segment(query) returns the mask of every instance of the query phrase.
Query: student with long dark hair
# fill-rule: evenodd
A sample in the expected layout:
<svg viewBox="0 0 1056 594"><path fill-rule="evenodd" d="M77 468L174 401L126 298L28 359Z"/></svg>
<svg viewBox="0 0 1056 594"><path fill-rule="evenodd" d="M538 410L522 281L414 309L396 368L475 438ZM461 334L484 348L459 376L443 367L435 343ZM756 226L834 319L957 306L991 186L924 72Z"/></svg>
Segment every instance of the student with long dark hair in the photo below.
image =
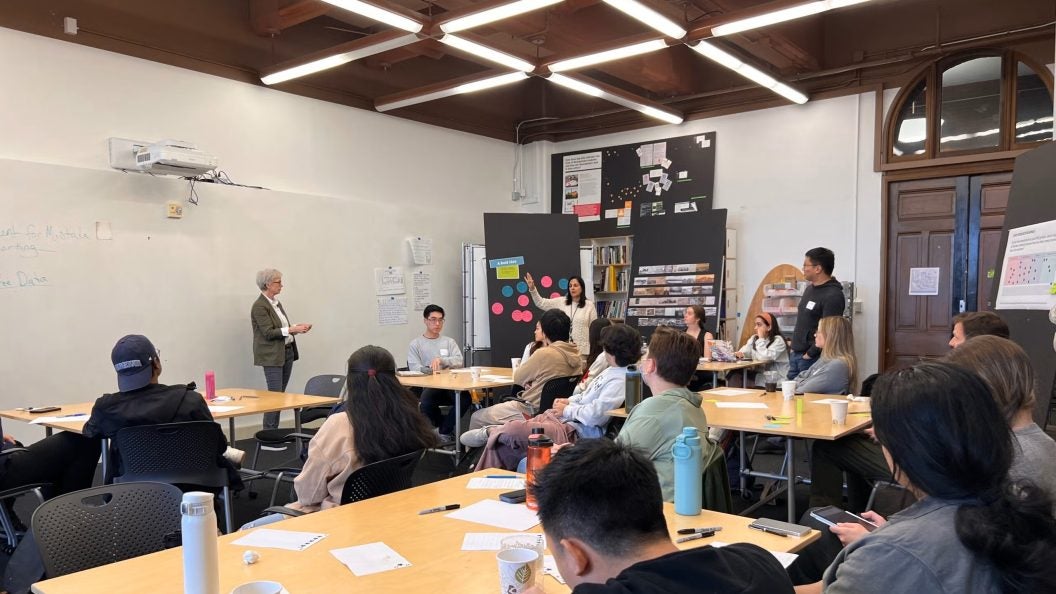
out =
<svg viewBox="0 0 1056 594"><path fill-rule="evenodd" d="M376 346L365 346L353 353L348 360L347 391L345 414L331 414L309 443L307 461L294 483L297 499L289 507L305 511L316 511L339 505L344 484L349 475L362 466L436 445L436 437L428 420L419 410L416 398L397 381L395 359L386 349Z"/></svg>
<svg viewBox="0 0 1056 594"><path fill-rule="evenodd" d="M714 338L713 334L704 328L707 322L706 311L704 307L699 305L691 305L686 308L683 318L686 326L686 332L699 343L703 357L710 359L710 355L711 347L710 343Z"/></svg>
<svg viewBox="0 0 1056 594"><path fill-rule="evenodd" d="M918 502L887 520L876 518L881 527L844 547L819 583L797 587L797 592L853 593L936 592L1056 592L1056 519L1052 514L1052 498L1031 481L1009 479L1014 450L1012 433L985 382L963 368L944 362L927 362L880 377L872 393L872 411L875 433L895 479L918 497Z"/></svg>
<svg viewBox="0 0 1056 594"><path fill-rule="evenodd" d="M745 359L755 361L765 361L766 365L761 370L755 374L755 385L760 386L765 385L765 372L773 372L783 379L787 375L789 365L787 345L776 319L770 313L761 312L754 317L754 326L755 332L735 355L739 359Z"/></svg>
<svg viewBox="0 0 1056 594"><path fill-rule="evenodd" d="M595 303L586 298L586 286L584 280L579 276L574 275L569 277L565 297L545 298L540 295L531 274L526 273L524 279L535 306L545 312L552 309L557 309L565 313L569 318L571 322L570 342L578 347L580 354L585 357L590 353L590 344L589 327L592 321L598 318Z"/></svg>

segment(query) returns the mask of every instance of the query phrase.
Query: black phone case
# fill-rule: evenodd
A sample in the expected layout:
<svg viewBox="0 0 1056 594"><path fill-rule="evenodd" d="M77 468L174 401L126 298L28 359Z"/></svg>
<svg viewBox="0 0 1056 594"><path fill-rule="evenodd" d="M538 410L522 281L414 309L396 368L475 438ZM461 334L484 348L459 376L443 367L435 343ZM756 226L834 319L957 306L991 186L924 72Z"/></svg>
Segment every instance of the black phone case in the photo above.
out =
<svg viewBox="0 0 1056 594"><path fill-rule="evenodd" d="M499 500L508 503L522 503L526 501L526 489L522 489L499 494Z"/></svg>

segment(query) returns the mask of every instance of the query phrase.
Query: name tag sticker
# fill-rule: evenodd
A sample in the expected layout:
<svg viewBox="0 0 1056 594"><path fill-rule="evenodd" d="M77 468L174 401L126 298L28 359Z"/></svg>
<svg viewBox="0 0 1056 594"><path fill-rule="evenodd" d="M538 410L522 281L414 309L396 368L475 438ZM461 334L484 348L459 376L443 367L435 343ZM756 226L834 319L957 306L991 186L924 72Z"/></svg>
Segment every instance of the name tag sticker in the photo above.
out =
<svg viewBox="0 0 1056 594"><path fill-rule="evenodd" d="M815 306L815 302L812 301L808 301L806 305L806 308L809 310L813 310Z"/></svg>
<svg viewBox="0 0 1056 594"><path fill-rule="evenodd" d="M449 350L447 349L440 349L440 355L441 357L445 357L449 356Z"/></svg>

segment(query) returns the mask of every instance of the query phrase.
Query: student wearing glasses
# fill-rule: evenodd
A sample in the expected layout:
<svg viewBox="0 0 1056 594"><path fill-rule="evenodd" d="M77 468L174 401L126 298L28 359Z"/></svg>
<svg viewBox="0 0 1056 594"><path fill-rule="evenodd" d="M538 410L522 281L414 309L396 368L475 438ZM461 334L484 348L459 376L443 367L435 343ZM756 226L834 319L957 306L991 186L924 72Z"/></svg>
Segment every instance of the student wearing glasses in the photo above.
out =
<svg viewBox="0 0 1056 594"><path fill-rule="evenodd" d="M842 316L846 306L846 301L841 284L832 275L836 258L832 251L823 247L817 247L806 252L802 271L805 278L809 283L799 303L796 324L793 332L787 379L794 381L799 374L812 366L818 359L821 353L821 348L815 344L815 333L822 318L832 316Z"/></svg>
<svg viewBox="0 0 1056 594"><path fill-rule="evenodd" d="M458 344L454 339L442 335L445 319L444 308L431 303L423 311L424 333L410 342L408 353L408 370L426 373L435 373L443 370L463 367L463 357ZM422 411L431 422L441 436L452 436L456 412L453 407L445 418L441 418L440 405L453 405L454 399L454 391L426 388L422 392L420 406ZM469 397L462 399L462 415L468 409L471 403Z"/></svg>

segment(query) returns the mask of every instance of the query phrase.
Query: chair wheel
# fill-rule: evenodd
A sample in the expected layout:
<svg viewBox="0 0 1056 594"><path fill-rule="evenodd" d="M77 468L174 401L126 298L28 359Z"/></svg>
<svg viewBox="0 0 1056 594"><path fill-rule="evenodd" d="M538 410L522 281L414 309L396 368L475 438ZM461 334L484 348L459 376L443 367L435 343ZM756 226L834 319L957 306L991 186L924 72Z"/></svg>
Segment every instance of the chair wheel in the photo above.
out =
<svg viewBox="0 0 1056 594"><path fill-rule="evenodd" d="M255 491L248 491L247 495L249 499L257 499L259 494Z"/></svg>
<svg viewBox="0 0 1056 594"><path fill-rule="evenodd" d="M753 501L753 492L749 489L745 489L740 492L740 497L746 501Z"/></svg>
<svg viewBox="0 0 1056 594"><path fill-rule="evenodd" d="M10 556L14 554L15 548L5 542L4 544L0 545L0 551L4 554Z"/></svg>

